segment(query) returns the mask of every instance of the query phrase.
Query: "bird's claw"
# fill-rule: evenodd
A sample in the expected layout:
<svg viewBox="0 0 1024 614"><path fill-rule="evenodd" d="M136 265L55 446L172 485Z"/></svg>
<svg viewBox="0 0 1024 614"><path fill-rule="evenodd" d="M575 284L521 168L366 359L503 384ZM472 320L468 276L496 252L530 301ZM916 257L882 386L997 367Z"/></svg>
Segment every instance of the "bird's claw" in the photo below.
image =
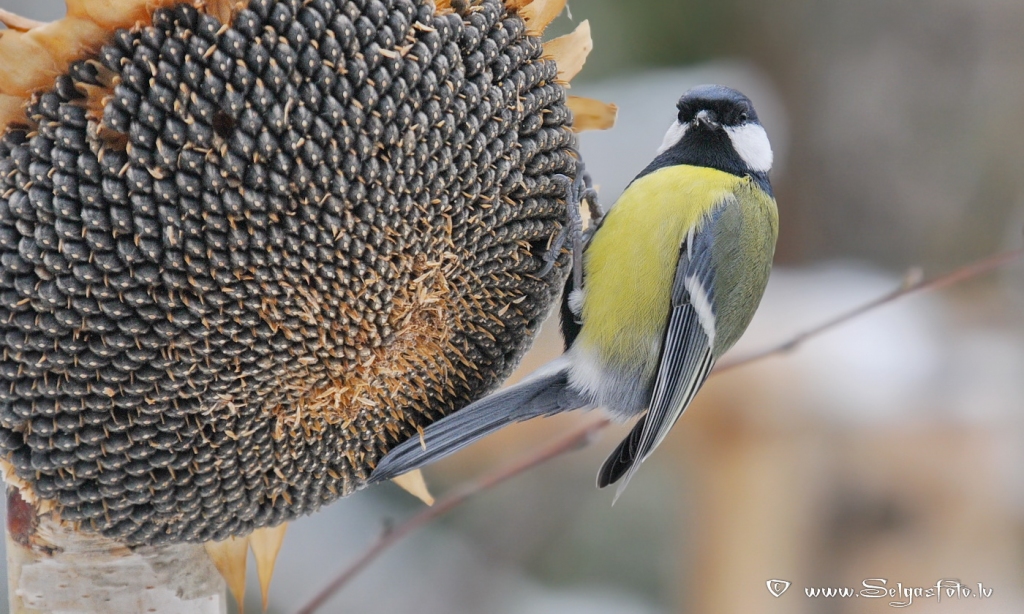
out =
<svg viewBox="0 0 1024 614"><path fill-rule="evenodd" d="M538 273L538 276L543 277L547 275L552 270L565 243L568 237L569 226L563 226L550 245L548 249L542 257L544 265Z"/></svg>
<svg viewBox="0 0 1024 614"><path fill-rule="evenodd" d="M580 208L583 201L587 201L594 223L599 222L603 214L597 200L597 193L593 186L593 182L581 159L577 164L576 175L574 180L563 174L556 174L551 178L565 191L568 222L554 239L543 257L544 265L538 274L545 277L552 270L559 255L566 242L570 241L573 258L573 288L583 288L582 255L584 240L583 224Z"/></svg>

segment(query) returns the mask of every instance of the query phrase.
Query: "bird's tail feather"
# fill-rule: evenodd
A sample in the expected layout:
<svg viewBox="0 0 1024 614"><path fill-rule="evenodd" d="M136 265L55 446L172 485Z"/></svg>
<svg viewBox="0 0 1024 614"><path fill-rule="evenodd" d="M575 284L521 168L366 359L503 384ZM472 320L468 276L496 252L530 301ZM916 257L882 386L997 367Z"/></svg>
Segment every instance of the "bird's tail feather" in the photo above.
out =
<svg viewBox="0 0 1024 614"><path fill-rule="evenodd" d="M597 486L603 488L620 480L638 460L641 436L647 416L643 415L630 432L607 458L598 473Z"/></svg>
<svg viewBox="0 0 1024 614"><path fill-rule="evenodd" d="M511 423L588 406L590 401L568 385L568 365L561 359L526 380L483 398L433 423L424 429L421 437L415 436L392 449L380 461L369 479L370 483L387 480L440 459Z"/></svg>

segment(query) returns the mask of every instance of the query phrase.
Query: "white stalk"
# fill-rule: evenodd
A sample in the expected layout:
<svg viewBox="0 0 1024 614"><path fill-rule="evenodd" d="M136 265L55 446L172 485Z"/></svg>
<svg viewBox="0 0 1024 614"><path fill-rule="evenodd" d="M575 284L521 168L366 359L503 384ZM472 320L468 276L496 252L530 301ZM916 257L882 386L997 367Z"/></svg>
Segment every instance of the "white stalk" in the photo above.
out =
<svg viewBox="0 0 1024 614"><path fill-rule="evenodd" d="M15 614L59 613L64 614L105 614L136 612L163 614L223 614L227 612L224 581L200 544L184 544L131 548L104 537L75 530L71 525L60 522L50 513L39 513L10 487L6 540L10 613Z"/></svg>

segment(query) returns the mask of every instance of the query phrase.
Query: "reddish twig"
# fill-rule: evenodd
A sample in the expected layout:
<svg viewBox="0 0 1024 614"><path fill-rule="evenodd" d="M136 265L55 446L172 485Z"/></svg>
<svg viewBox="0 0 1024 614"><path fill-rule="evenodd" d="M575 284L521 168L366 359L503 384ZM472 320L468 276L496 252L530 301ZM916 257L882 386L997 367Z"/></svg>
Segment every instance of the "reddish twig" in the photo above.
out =
<svg viewBox="0 0 1024 614"><path fill-rule="evenodd" d="M416 515L384 534L377 540L308 603L299 610L297 614L311 614L388 548L409 534L459 506L471 497L547 461L588 444L593 436L608 425L609 421L603 420L586 425L553 442L548 446L486 476L467 483ZM1024 257L1024 247L997 254L974 262L929 280L922 279L919 270L912 270L899 288L805 331L783 343L722 364L713 371L712 375L776 355L791 352L810 339L910 294L943 288L979 276Z"/></svg>
<svg viewBox="0 0 1024 614"><path fill-rule="evenodd" d="M513 463L485 476L466 483L401 524L383 534L337 577L296 613L311 614L323 605L329 598L391 546L409 534L459 506L475 494L489 489L538 465L588 444L595 434L607 426L610 421L603 419L577 429L547 446L525 456Z"/></svg>

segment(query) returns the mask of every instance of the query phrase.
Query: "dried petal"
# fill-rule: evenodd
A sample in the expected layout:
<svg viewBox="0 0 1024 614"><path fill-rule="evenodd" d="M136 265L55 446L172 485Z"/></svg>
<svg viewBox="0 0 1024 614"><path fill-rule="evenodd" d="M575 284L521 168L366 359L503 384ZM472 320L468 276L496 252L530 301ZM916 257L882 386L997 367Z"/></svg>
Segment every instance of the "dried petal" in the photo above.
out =
<svg viewBox="0 0 1024 614"><path fill-rule="evenodd" d="M268 603L268 596L270 583L272 578L277 557L281 548L287 527L287 522L274 527L267 527L255 530L249 537L249 545L253 552L256 563L258 577L260 584L263 611L267 611Z"/></svg>
<svg viewBox="0 0 1024 614"><path fill-rule="evenodd" d="M395 477L392 481L397 485L410 494L416 497L428 506L432 506L435 500L429 491L421 471L417 469L408 473Z"/></svg>
<svg viewBox="0 0 1024 614"><path fill-rule="evenodd" d="M529 34L537 36L541 35L549 24L564 10L567 0L534 0L522 8L519 13L526 23Z"/></svg>
<svg viewBox="0 0 1024 614"><path fill-rule="evenodd" d="M566 103L574 115L573 128L576 133L588 130L602 130L609 129L614 125L618 110L616 104L608 103L585 97L568 96Z"/></svg>
<svg viewBox="0 0 1024 614"><path fill-rule="evenodd" d="M206 542L204 546L208 554L227 584L238 605L240 613L244 612L244 599L246 580L246 561L248 553L248 537L231 537L225 540L214 542Z"/></svg>
<svg viewBox="0 0 1024 614"><path fill-rule="evenodd" d="M593 47L593 42L591 38L589 20L584 20L572 33L544 42L544 56L555 61L558 66L558 73L557 78L559 82L567 84L578 74L583 67L588 56Z"/></svg>

